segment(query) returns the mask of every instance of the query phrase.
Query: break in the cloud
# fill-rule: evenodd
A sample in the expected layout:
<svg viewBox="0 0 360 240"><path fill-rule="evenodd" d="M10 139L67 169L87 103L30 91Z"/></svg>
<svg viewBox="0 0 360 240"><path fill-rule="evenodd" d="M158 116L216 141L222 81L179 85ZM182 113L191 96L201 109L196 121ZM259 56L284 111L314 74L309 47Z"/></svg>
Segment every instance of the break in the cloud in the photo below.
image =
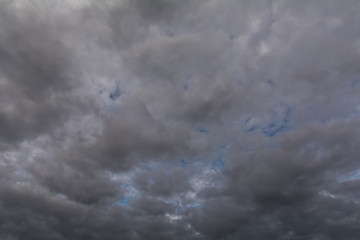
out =
<svg viewBox="0 0 360 240"><path fill-rule="evenodd" d="M359 97L360 58L359 1L300 1L262 0L258 1L212 0L112 0L104 1L78 0L16 0L0 2L0 239L9 240L147 239L225 240L242 239L359 239L360 202L359 179L360 112Z"/></svg>

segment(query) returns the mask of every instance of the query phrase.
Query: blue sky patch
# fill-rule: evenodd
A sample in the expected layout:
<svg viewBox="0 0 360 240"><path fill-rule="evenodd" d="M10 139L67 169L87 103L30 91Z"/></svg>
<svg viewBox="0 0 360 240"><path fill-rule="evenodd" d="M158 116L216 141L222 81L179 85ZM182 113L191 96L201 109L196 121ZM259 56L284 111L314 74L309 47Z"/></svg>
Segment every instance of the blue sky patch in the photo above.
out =
<svg viewBox="0 0 360 240"><path fill-rule="evenodd" d="M202 126L199 126L197 129L197 131L206 135L209 134L209 130Z"/></svg>
<svg viewBox="0 0 360 240"><path fill-rule="evenodd" d="M278 114L275 114L273 121L268 125L266 127L262 128L262 132L265 136L270 137L274 136L279 133L282 132L286 131L288 128L288 124L290 116L290 109L289 107L285 110L284 114L282 118L278 120L278 116L275 116Z"/></svg>
<svg viewBox="0 0 360 240"><path fill-rule="evenodd" d="M360 178L360 169L357 169L357 170L350 172L346 174L341 175L338 179L339 182L345 182L355 180L359 180Z"/></svg>
<svg viewBox="0 0 360 240"><path fill-rule="evenodd" d="M121 96L122 95L122 91L121 93L119 86L117 85L115 90L113 91L115 92L110 93L109 97L111 100L115 100Z"/></svg>
<svg viewBox="0 0 360 240"><path fill-rule="evenodd" d="M260 130L263 135L268 137L272 137L279 133L287 131L292 128L289 125L291 112L291 108L288 106L281 106L276 108L270 113L260 116L251 116L245 120L245 125L248 132L254 132Z"/></svg>

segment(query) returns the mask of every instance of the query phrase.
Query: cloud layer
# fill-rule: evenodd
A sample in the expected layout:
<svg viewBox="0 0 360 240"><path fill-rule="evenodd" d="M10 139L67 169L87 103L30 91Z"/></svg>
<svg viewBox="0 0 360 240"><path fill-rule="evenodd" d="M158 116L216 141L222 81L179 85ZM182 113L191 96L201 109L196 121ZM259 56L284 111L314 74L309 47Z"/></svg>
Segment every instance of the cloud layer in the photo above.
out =
<svg viewBox="0 0 360 240"><path fill-rule="evenodd" d="M126 239L132 240L171 239L181 240L290 239L359 239L360 181L359 169L360 121L359 89L360 32L357 24L360 20L359 1L315 1L307 2L274 0L242 1L109 0L105 1L65 0L40 1L16 0L0 2L0 238L5 240Z"/></svg>

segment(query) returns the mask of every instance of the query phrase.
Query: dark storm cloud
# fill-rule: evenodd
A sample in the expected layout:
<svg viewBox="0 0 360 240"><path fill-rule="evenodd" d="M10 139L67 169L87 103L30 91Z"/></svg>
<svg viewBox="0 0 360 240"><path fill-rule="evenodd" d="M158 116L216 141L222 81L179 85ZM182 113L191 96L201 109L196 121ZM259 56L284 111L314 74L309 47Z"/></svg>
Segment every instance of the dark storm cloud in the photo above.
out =
<svg viewBox="0 0 360 240"><path fill-rule="evenodd" d="M158 216L166 215L166 213L173 213L173 209L174 210L172 205L162 201L150 198L142 198L135 201L132 206L138 211L138 210L143 211L145 215L155 216L160 215Z"/></svg>
<svg viewBox="0 0 360 240"><path fill-rule="evenodd" d="M74 112L71 105L80 104L72 94L72 88L77 86L78 71L74 69L70 51L60 40L54 32L56 27L41 19L43 13L30 10L22 12L18 12L4 3L1 3L0 32L1 30L0 46L1 102L0 118L1 126L1 140L7 143L20 141L26 139L36 137L43 133L50 132L65 120L70 112Z"/></svg>
<svg viewBox="0 0 360 240"><path fill-rule="evenodd" d="M122 210L116 207L112 209L111 213L105 215L103 210L77 204L66 199L56 198L42 190L27 186L17 186L1 183L1 237L5 239L81 239L89 238L92 239L110 239L119 234L125 237L130 237L131 233L124 218L124 214Z"/></svg>
<svg viewBox="0 0 360 240"><path fill-rule="evenodd" d="M359 205L359 96L359 61L360 51L359 32L356 24L359 20L359 3L355 1L227 1L124 0L99 2L80 0L56 1L19 0L0 3L0 238L5 240L36 239L127 239L131 240L156 239L200 240L265 239L358 239Z"/></svg>
<svg viewBox="0 0 360 240"><path fill-rule="evenodd" d="M170 197L175 194L180 194L189 191L191 188L189 183L188 176L182 171L173 171L169 172L159 171L154 171L150 172L142 173L135 177L135 183L140 191L141 191L146 195L152 195L160 197Z"/></svg>
<svg viewBox="0 0 360 240"><path fill-rule="evenodd" d="M350 212L358 208L357 193L350 193L359 180L340 183L338 179L342 173L350 171L357 165L358 145L359 132L355 130L360 122L356 121L336 123L329 126L311 126L305 131L297 131L284 135L281 140L283 142L279 149L270 149L240 154L236 149L230 158L233 163L225 172L227 178L226 188L219 191L217 197L207 201L203 209L196 211L192 219L195 229L203 233L211 239L236 239L242 236L261 239L265 236L276 238L285 237L289 234L288 238L310 239L316 236L309 232L321 233L326 240L335 235L339 237L346 232L346 239L356 239L359 234L354 224L359 220L359 214ZM339 219L344 219L344 223L335 224Z"/></svg>
<svg viewBox="0 0 360 240"><path fill-rule="evenodd" d="M58 162L47 162L38 158L35 163L31 163L29 167L30 168L30 172L35 178L39 184L47 188L52 192L56 193L63 194L72 200L86 204L93 204L110 197L114 197L118 195L119 189L116 189L116 185L105 177L93 171L87 171L83 169L80 172L78 169L74 169L64 163Z"/></svg>
<svg viewBox="0 0 360 240"><path fill-rule="evenodd" d="M100 146L98 158L103 158L100 164L107 168L117 169L126 169L144 160L144 158L153 159L165 157L169 158L173 158L187 154L193 149L187 142L191 138L183 127L157 120L148 110L144 104L135 99L129 99L129 101L123 100L127 103L117 109L115 115L104 118L104 125L102 139L99 140L95 147Z"/></svg>

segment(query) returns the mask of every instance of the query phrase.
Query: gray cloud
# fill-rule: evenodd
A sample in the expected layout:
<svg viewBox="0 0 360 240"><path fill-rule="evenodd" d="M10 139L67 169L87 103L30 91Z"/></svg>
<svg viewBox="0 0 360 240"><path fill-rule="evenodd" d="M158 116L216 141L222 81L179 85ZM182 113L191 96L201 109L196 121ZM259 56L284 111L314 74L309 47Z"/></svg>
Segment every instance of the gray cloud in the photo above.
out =
<svg viewBox="0 0 360 240"><path fill-rule="evenodd" d="M139 190L141 190L144 194L149 195L153 195L159 197L170 197L175 194L180 194L190 190L191 189L189 184L188 177L183 171L173 171L168 173L163 171L155 171L153 172L142 173L135 177L135 182Z"/></svg>
<svg viewBox="0 0 360 240"><path fill-rule="evenodd" d="M56 31L57 26L41 20L43 14L31 11L18 11L2 3L3 7L0 21L1 29L1 47L0 51L1 73L1 105L0 120L2 128L1 140L5 142L15 142L39 136L41 134L50 132L65 121L69 114L74 113L80 109L73 108L73 104L86 108L86 104L80 102L73 94L73 89L77 87L78 69L74 69L70 51L52 31Z"/></svg>
<svg viewBox="0 0 360 240"><path fill-rule="evenodd" d="M309 2L281 1L188 1L160 0L108 1L100 4L94 1L73 0L48 2L18 0L0 3L0 238L5 240L40 239L165 239L224 240L241 239L358 239L359 205L359 96L359 61L358 1L316 1Z"/></svg>

